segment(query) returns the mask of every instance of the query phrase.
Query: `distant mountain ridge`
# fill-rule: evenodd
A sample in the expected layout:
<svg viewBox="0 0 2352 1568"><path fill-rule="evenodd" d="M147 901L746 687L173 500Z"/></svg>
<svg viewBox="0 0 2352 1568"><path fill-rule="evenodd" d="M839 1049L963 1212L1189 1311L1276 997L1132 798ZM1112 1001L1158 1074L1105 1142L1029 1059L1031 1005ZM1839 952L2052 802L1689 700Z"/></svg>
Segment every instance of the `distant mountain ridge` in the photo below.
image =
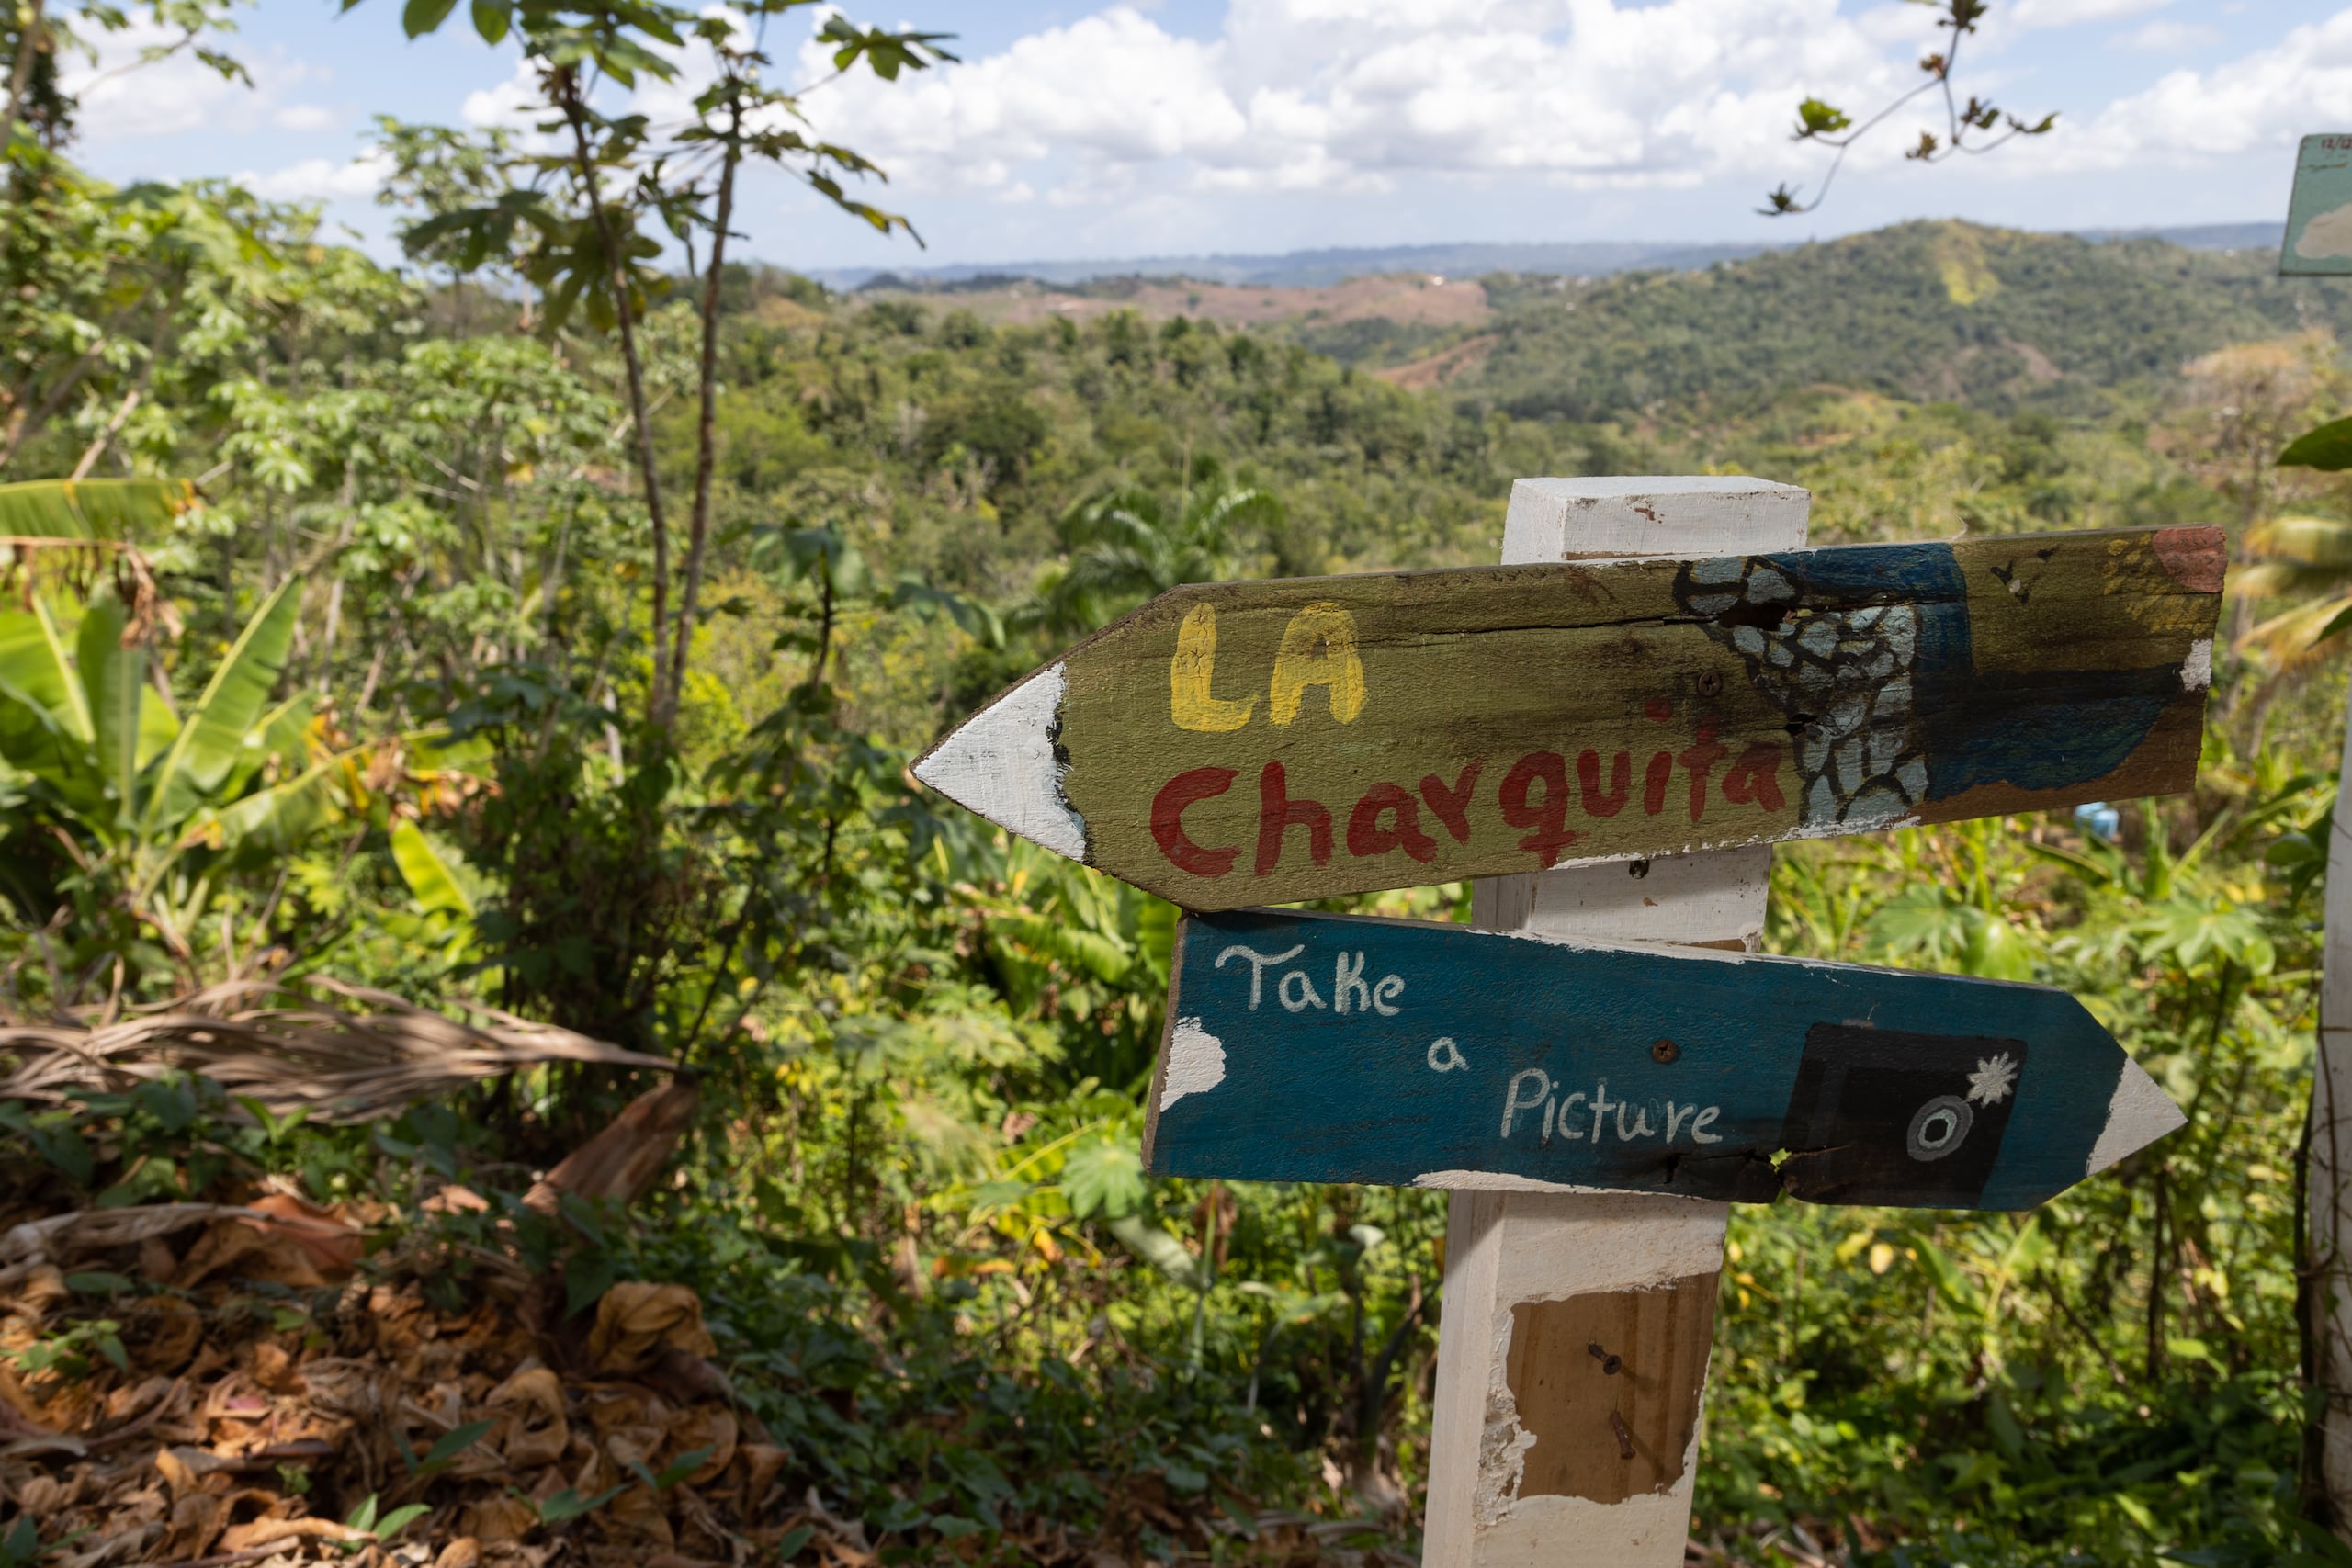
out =
<svg viewBox="0 0 2352 1568"><path fill-rule="evenodd" d="M1491 243L1467 243L1381 247L1341 247L1265 254L1232 254L1090 260L963 264L890 269L865 267L808 269L808 276L831 288L848 289L894 282L919 289L948 289L983 280L1030 279L1050 285L1072 286L1111 277L1182 277L1230 285L1318 288L1374 273L1421 272L1449 276L1475 276L1491 273L1595 277L1638 270L1690 270L1785 249L1797 243L1589 241L1580 242ZM2197 251L2277 250L2284 225L2267 221L2065 231L2098 243L2153 238Z"/></svg>
<svg viewBox="0 0 2352 1568"><path fill-rule="evenodd" d="M1521 415L1584 422L1636 419L1657 408L1744 409L1806 387L1835 386L1921 401L2093 415L2172 382L2183 363L2223 346L2316 328L2352 334L2352 289L2340 279L2279 278L2275 251L2225 243L2258 226L2201 231L2206 245L2192 249L2176 233L2101 237L2027 232L1952 221L1917 221L1699 270L1619 276L1584 282L1532 277L1487 283L1495 320L1458 347L1459 363L1436 362L1453 344L1434 337L1416 345L1418 357L1385 372L1410 384L1442 386L1456 400ZM2278 225L2259 230L2275 248Z"/></svg>

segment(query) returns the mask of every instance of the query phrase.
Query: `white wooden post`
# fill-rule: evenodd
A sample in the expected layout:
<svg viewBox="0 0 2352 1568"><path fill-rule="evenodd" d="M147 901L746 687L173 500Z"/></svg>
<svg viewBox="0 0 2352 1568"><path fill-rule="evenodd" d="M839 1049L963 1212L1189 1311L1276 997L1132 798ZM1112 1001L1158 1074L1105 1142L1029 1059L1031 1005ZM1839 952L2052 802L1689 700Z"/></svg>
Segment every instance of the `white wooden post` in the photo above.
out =
<svg viewBox="0 0 2352 1568"><path fill-rule="evenodd" d="M2319 1473L2336 1532L2352 1540L2352 806L2338 799L2329 837L2323 976L2306 1178L2309 1207L2310 1330L2317 1341L2314 1371L2325 1399ZM2352 703L2348 703L2343 769L2352 778Z"/></svg>
<svg viewBox="0 0 2352 1568"><path fill-rule="evenodd" d="M1727 1205L1647 1195L1577 1193L1507 1177L1451 1196L1423 1568L1646 1568L1683 1562L1702 1406ZM1745 478L1523 479L1514 488L1505 525L1504 565L1611 556L1752 554L1803 547L1810 498L1804 490ZM1619 862L1479 881L1474 892L1474 921L1483 929L1757 948L1765 916L1771 851L1765 846L1629 863Z"/></svg>

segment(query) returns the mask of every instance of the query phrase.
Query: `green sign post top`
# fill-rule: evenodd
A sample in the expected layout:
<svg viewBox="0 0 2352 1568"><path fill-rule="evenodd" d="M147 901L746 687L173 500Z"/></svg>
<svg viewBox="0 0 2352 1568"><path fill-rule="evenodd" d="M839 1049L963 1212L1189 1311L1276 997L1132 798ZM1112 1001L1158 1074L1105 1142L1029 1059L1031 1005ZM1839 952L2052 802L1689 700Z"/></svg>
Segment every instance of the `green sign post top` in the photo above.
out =
<svg viewBox="0 0 2352 1568"><path fill-rule="evenodd" d="M2352 133L2306 135L2301 142L2278 271L2285 276L2352 276Z"/></svg>

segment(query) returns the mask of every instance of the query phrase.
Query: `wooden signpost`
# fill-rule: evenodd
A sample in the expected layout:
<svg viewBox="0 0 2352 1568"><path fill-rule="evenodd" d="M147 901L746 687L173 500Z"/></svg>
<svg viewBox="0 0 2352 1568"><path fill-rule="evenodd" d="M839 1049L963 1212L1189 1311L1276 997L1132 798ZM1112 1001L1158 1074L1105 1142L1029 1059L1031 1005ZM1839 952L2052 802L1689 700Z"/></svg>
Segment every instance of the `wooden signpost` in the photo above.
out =
<svg viewBox="0 0 2352 1568"><path fill-rule="evenodd" d="M1762 1201L1787 1193L1820 1202L1990 1210L2030 1209L2183 1123L2181 1112L2068 993L2055 988L1741 953L1611 947L1480 933L1460 926L1261 910L1187 919L1179 929L1165 1049L1150 1100L1145 1155L1154 1175L1461 1188L1511 1177L1534 1185Z"/></svg>
<svg viewBox="0 0 2352 1568"><path fill-rule="evenodd" d="M1577 863L1848 832L2178 791L2194 780L2225 556L2218 528L2171 528L1216 584L1176 589L1073 649L956 728L914 764L916 777L993 821L1192 909L1218 910Z"/></svg>
<svg viewBox="0 0 2352 1568"><path fill-rule="evenodd" d="M1188 587L1162 596L1007 691L916 761L916 777L998 824L1186 907L1147 1141L1152 1169L1172 1175L1434 1186L1451 1190L1424 1568L1660 1568L1682 1562L1727 1200L1772 1197L1969 1208L2030 1207L2181 1123L2180 1112L2071 998L2049 989L1758 957L1773 841L2183 790L2194 784L2225 557L2219 529L2165 528L1804 550L1807 493L1751 479L1522 479L1512 492L1502 568ZM1240 908L1476 876L1474 924L1516 941L1450 927Z"/></svg>
<svg viewBox="0 0 2352 1568"><path fill-rule="evenodd" d="M2309 1125L2306 1173L2309 1210L2307 1286L2303 1303L2314 1362L2304 1373L2327 1396L2318 1419L2320 1450L2304 1481L2322 1495L2339 1536L2352 1537L2352 814L2339 797L2330 816L2325 888L2324 961ZM2347 729L2339 765L2339 781L2352 777L2352 697L2346 698Z"/></svg>
<svg viewBox="0 0 2352 1568"><path fill-rule="evenodd" d="M2352 134L2314 134L2301 138L2282 245L2279 270L2282 276L2352 276Z"/></svg>

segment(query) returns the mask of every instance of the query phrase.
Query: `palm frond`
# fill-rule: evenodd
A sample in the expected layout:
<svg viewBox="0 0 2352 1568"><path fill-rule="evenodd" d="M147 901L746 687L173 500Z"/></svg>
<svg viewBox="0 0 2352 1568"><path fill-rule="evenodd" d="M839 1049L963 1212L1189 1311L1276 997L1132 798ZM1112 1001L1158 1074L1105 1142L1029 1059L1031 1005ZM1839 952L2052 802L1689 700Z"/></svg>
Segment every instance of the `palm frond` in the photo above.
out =
<svg viewBox="0 0 2352 1568"><path fill-rule="evenodd" d="M2259 656L2274 671L2293 673L2320 663L2335 651L2331 635L2338 617L2352 608L2352 592L2340 592L2327 597L2312 600L2255 626L2241 640L2240 647Z"/></svg>
<svg viewBox="0 0 2352 1568"><path fill-rule="evenodd" d="M2263 521L2247 531L2245 543L2249 555L2258 560L2285 560L2306 566L2340 570L2352 569L2352 521L2308 515L2287 515Z"/></svg>
<svg viewBox="0 0 2352 1568"><path fill-rule="evenodd" d="M293 982L240 981L212 987L113 1022L0 1025L0 1051L17 1059L16 1072L0 1081L0 1098L58 1102L78 1092L123 1090L174 1070L209 1077L234 1097L256 1099L275 1117L303 1111L312 1121L348 1125L392 1113L413 1102L503 1074L557 1062L594 1063L670 1073L675 1064L486 1007L469 1008L478 1021L463 1021L413 1005L390 993L315 976Z"/></svg>

